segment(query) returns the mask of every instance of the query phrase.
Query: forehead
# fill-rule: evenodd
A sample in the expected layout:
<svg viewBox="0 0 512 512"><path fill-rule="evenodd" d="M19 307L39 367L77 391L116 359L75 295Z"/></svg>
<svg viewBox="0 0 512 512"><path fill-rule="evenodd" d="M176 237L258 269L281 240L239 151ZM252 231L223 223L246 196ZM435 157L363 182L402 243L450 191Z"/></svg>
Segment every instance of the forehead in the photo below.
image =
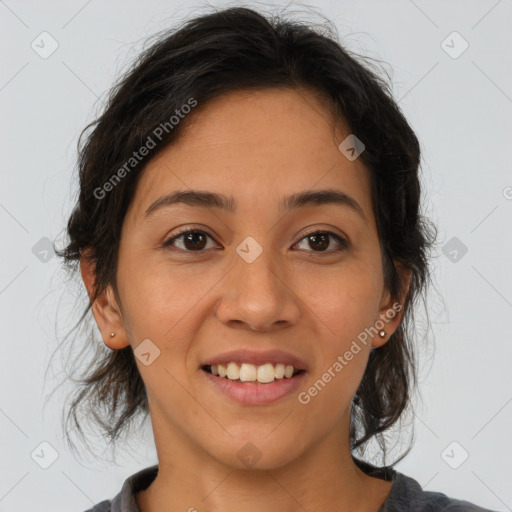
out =
<svg viewBox="0 0 512 512"><path fill-rule="evenodd" d="M165 193L188 188L206 190L234 197L238 212L242 207L253 208L264 203L279 203L283 197L304 190L336 188L355 198L367 215L371 217L370 176L360 158L350 162L338 149L338 145L349 133L339 124L335 124L324 102L307 90L281 89L268 89L260 91L230 93L198 106L186 121L180 137L149 162L141 176L131 208L136 218L141 218L148 206Z"/></svg>

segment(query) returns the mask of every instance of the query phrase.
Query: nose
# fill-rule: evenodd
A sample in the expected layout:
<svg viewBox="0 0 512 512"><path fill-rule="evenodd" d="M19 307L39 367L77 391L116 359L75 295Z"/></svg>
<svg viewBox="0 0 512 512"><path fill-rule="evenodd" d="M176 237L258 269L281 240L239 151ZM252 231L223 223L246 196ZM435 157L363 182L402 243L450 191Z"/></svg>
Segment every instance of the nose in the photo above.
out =
<svg viewBox="0 0 512 512"><path fill-rule="evenodd" d="M292 273L285 268L284 264L275 261L270 252L264 250L256 260L249 263L237 255L234 266L223 283L223 288L221 296L216 306L216 315L218 320L229 327L235 327L258 331L269 331L293 325L298 322L301 310L301 302L294 288Z"/></svg>

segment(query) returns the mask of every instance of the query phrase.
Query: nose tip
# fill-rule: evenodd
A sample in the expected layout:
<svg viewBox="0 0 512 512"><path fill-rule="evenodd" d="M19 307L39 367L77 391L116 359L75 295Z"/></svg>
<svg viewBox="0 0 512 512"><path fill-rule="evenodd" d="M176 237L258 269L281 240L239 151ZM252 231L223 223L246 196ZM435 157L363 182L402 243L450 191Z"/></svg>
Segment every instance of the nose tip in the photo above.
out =
<svg viewBox="0 0 512 512"><path fill-rule="evenodd" d="M222 322L235 327L244 326L252 331L265 331L288 326L298 321L300 311L296 296L267 260L265 255L261 255L251 263L247 263L243 258L232 269L230 278L225 281L225 287L220 298L217 302L215 310L217 318Z"/></svg>

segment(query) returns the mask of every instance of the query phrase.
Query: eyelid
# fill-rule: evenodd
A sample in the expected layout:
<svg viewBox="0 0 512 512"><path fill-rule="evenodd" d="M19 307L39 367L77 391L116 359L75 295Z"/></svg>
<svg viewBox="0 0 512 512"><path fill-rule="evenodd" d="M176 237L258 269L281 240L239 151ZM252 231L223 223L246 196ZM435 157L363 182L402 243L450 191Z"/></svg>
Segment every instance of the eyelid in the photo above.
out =
<svg viewBox="0 0 512 512"><path fill-rule="evenodd" d="M191 225L186 225L180 227L178 232L167 235L163 243L163 246L166 247L171 245L171 243L183 235L192 232L198 232L203 233L212 239L215 243L219 243L216 240L214 235L209 232L208 228L203 227L199 227ZM205 252L204 250L202 251L181 251L184 252L190 252L188 253L197 252Z"/></svg>
<svg viewBox="0 0 512 512"><path fill-rule="evenodd" d="M345 234L337 232L335 228L331 227L321 228L315 226L310 228L305 228L306 230L301 235L298 241L301 241L303 238L316 233L328 233L341 239L349 243L349 238Z"/></svg>
<svg viewBox="0 0 512 512"><path fill-rule="evenodd" d="M335 249L333 249L326 251L305 251L315 256L330 255L344 251L348 249L351 244L347 236L340 234L332 229L326 228L321 228L315 227L302 234L298 241L293 244L293 246L297 245L309 236L320 233L325 234L337 240L339 247Z"/></svg>
<svg viewBox="0 0 512 512"><path fill-rule="evenodd" d="M301 234L300 238L292 245L292 247L298 244L311 235L319 233L324 233L337 240L339 247L328 251L304 251L314 255L333 254L348 249L351 244L347 236L338 233L331 228L326 228L312 227ZM193 251L189 251L173 247L172 243L184 235L191 232L196 232L203 233L210 238L216 243L218 243L213 235L205 227L195 227L191 225L186 225L181 227L179 232L169 235L163 243L163 248L171 247L177 251L190 254L191 253L204 253L208 250Z"/></svg>

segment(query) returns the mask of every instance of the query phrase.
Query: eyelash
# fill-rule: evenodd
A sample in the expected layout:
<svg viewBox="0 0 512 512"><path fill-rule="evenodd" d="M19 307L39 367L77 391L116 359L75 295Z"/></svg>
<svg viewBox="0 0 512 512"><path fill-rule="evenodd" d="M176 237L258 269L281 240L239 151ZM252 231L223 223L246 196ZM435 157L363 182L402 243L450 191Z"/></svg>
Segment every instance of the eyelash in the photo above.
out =
<svg viewBox="0 0 512 512"><path fill-rule="evenodd" d="M339 247L337 249L326 251L306 251L311 253L316 256L318 255L339 253L345 250L349 247L349 242L335 232L327 230L317 230L305 234L295 245L296 245L309 237L313 235L322 234L326 234L332 237L339 243ZM172 247L173 242L187 234L194 233L204 234L213 240L213 237L203 230L193 229L186 229L171 237L163 243L163 247L166 248ZM205 249L194 251L173 247L171 250L181 251L187 253L201 253L206 251Z"/></svg>

